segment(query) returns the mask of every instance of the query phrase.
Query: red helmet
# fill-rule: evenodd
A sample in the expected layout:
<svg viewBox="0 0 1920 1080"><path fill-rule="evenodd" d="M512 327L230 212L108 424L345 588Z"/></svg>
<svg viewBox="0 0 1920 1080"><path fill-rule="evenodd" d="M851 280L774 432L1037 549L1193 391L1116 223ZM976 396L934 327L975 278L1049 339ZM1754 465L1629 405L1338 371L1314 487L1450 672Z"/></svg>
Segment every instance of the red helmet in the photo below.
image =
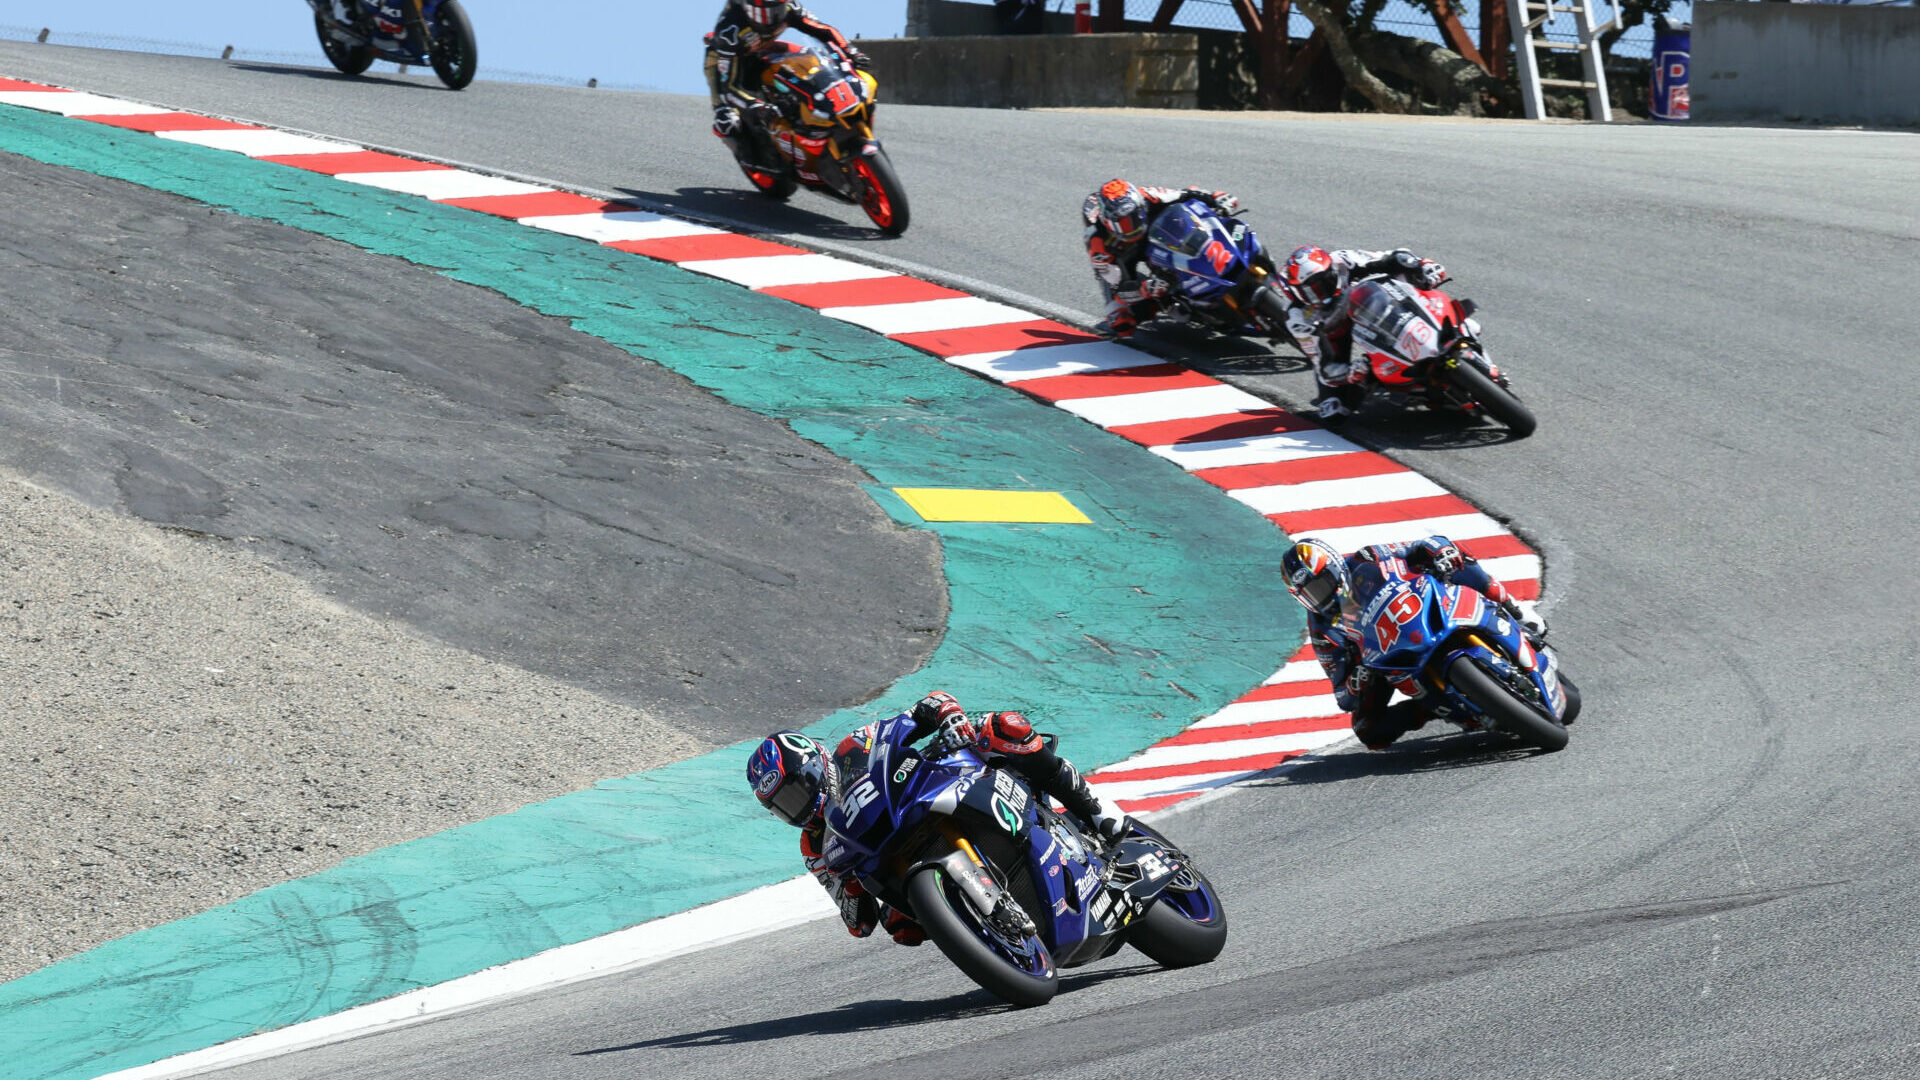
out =
<svg viewBox="0 0 1920 1080"><path fill-rule="evenodd" d="M1144 235L1147 227L1147 202L1136 186L1122 179L1115 178L1099 189L1097 217L1104 227L1123 242L1132 243Z"/></svg>
<svg viewBox="0 0 1920 1080"><path fill-rule="evenodd" d="M784 24L792 5L784 0L738 0L750 21L760 27L771 27Z"/></svg>
<svg viewBox="0 0 1920 1080"><path fill-rule="evenodd" d="M1284 291L1298 303L1312 307L1318 307L1335 298L1340 292L1340 276L1330 255L1323 249L1310 245L1297 248L1289 257L1281 272L1281 284Z"/></svg>

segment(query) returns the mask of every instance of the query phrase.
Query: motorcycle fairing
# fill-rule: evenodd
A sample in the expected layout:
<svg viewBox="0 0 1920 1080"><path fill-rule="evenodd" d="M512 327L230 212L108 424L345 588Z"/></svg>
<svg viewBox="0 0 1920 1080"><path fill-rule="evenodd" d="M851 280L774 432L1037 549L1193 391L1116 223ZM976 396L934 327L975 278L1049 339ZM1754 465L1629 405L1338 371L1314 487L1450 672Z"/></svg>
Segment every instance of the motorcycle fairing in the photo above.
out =
<svg viewBox="0 0 1920 1080"><path fill-rule="evenodd" d="M374 31L367 35L354 25L334 24L333 37L351 45L366 45L383 61L420 66L431 63L431 43L427 38L427 28L433 24L443 0L345 0L346 7L364 13L366 26ZM331 0L309 0L310 6L332 22L333 8Z"/></svg>
<svg viewBox="0 0 1920 1080"><path fill-rule="evenodd" d="M1023 862L1034 895L1024 903L1058 967L1076 966L1109 955L1125 942L1120 932L1147 909L1186 866L1185 856L1145 837L1128 838L1104 855L1093 847L1067 817L1049 806L1015 772L992 767L972 748L927 755L907 745L915 727L905 713L877 723L869 748L836 761L836 796L826 814L828 833L823 854L830 866L848 865L891 904L899 898L881 882L906 878L924 865L939 864L975 903L988 905L1008 883L985 880L963 853L951 852L892 870L900 857L915 858L917 853L896 850L895 838L923 835L929 819L944 816L965 824L976 842L1007 852Z"/></svg>
<svg viewBox="0 0 1920 1080"><path fill-rule="evenodd" d="M1458 657L1469 656L1504 682L1525 681L1558 720L1564 717L1568 702L1559 685L1557 659L1549 648L1534 649L1520 626L1476 590L1413 572L1399 560L1386 560L1394 565L1368 564L1355 571L1351 606L1342 616L1343 623L1359 637L1362 665L1378 670L1392 683L1430 689L1435 681L1421 678L1431 672L1444 672ZM1445 688L1447 704L1466 715L1479 715L1473 703Z"/></svg>
<svg viewBox="0 0 1920 1080"><path fill-rule="evenodd" d="M1171 276L1179 294L1196 307L1210 307L1220 304L1241 280L1262 248L1254 230L1235 219L1222 217L1206 204L1186 199L1163 210L1150 229L1146 256L1149 265Z"/></svg>

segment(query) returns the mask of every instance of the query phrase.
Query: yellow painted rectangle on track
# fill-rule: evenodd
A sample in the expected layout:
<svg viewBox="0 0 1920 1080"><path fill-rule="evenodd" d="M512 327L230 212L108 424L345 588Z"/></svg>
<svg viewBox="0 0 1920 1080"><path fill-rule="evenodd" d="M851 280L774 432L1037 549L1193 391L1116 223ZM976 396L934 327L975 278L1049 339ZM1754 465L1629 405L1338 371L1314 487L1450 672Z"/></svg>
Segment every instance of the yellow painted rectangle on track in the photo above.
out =
<svg viewBox="0 0 1920 1080"><path fill-rule="evenodd" d="M1059 492L964 489L894 488L895 492L927 522L1058 523L1091 524L1090 519Z"/></svg>

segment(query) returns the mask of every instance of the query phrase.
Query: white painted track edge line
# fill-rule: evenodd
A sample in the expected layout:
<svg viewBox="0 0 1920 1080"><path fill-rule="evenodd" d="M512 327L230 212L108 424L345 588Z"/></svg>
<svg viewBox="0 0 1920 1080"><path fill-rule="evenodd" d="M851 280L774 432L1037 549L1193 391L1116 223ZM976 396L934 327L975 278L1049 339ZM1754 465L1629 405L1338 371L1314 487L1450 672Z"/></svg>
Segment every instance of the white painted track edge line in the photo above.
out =
<svg viewBox="0 0 1920 1080"><path fill-rule="evenodd" d="M99 1080L163 1080L191 1076L392 1029L587 980L631 971L673 958L800 925L838 914L811 875L803 875L732 897L465 976L330 1015L109 1074ZM676 939L675 934L692 929L697 936Z"/></svg>

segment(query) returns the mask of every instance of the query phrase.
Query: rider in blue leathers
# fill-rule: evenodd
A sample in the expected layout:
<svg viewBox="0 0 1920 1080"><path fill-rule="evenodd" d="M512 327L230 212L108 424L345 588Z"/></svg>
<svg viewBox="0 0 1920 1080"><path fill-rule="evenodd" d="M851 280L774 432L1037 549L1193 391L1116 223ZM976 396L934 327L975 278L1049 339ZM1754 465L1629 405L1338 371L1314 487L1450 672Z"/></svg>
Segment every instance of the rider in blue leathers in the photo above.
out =
<svg viewBox="0 0 1920 1080"><path fill-rule="evenodd" d="M914 919L879 902L845 866L831 865L826 857L826 811L835 796L841 762L856 759L863 764L875 734L875 725L868 725L846 736L829 759L822 744L799 732L779 731L764 740L748 763L747 778L761 804L777 817L801 829L800 846L804 862L835 903L851 935L864 938L881 926L901 945L919 945L926 937ZM939 731L949 746L971 746L995 765L1016 771L1037 791L1054 799L1110 844L1125 834L1127 818L1103 803L1072 764L1054 751L1050 736L1041 735L1018 711L986 713L976 727L951 695L937 691L918 702L909 715L915 724L909 743Z"/></svg>
<svg viewBox="0 0 1920 1080"><path fill-rule="evenodd" d="M1425 573L1447 583L1473 588L1504 609L1510 617L1522 624L1535 644L1545 637L1546 627L1535 613L1522 609L1503 586L1445 536L1435 535L1419 541L1371 545L1346 556L1321 540L1309 538L1295 542L1283 556L1281 567L1287 590L1307 609L1309 642L1332 684L1338 706L1351 714L1353 732L1369 749L1380 750L1434 718L1445 718L1445 707L1426 701L1424 693L1397 704L1388 705L1393 689L1376 671L1360 664L1360 643L1341 623L1342 610L1349 601L1353 574L1364 565L1399 560L1416 573Z"/></svg>

